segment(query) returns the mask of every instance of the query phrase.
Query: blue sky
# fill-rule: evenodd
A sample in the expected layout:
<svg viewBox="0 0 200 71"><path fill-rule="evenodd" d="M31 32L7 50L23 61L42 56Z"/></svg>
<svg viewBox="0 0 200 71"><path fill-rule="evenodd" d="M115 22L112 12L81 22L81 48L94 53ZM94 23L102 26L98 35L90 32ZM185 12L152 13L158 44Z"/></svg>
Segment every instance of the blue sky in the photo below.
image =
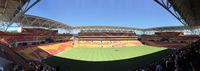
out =
<svg viewBox="0 0 200 71"><path fill-rule="evenodd" d="M123 26L127 27L146 28L154 27L167 26L176 26L183 25L164 9L152 0L41 0L38 4L28 11L27 14L29 14L44 17L67 24L71 26Z"/></svg>

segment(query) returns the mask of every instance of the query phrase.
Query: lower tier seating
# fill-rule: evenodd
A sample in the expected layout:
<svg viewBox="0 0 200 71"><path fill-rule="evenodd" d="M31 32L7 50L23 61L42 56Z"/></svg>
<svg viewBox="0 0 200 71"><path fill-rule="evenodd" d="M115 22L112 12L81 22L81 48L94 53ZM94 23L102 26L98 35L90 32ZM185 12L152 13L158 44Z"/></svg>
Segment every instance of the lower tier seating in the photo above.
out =
<svg viewBox="0 0 200 71"><path fill-rule="evenodd" d="M22 47L18 47L14 48L17 52L26 58L28 58L34 60L41 61L42 59L46 59L48 56L56 54L61 52L65 50L69 50L73 47L73 43L71 42L64 42L62 43L56 43L50 44L40 45L30 46Z"/></svg>
<svg viewBox="0 0 200 71"><path fill-rule="evenodd" d="M78 41L74 43L74 47L93 47L93 48L97 47L101 47L105 48L110 47L126 47L135 46L139 46L143 44L139 41L135 40L130 40L128 41Z"/></svg>

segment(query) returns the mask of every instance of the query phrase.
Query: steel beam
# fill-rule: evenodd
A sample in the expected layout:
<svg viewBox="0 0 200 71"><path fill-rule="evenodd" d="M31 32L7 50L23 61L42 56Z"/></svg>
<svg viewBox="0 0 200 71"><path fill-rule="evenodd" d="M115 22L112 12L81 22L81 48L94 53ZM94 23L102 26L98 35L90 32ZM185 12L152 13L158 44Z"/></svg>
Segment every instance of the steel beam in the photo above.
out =
<svg viewBox="0 0 200 71"><path fill-rule="evenodd" d="M12 18L12 20L9 23L4 32L6 32L8 28L9 27L14 23L15 23L19 17L22 17L28 10L31 9L34 5L36 5L40 0L37 0L30 5L29 5L31 0L26 5L25 9L20 10L19 13L15 15L15 17ZM20 5L22 6L21 2L20 2ZM21 1L21 0L20 0ZM23 7L22 7L23 8Z"/></svg>
<svg viewBox="0 0 200 71"><path fill-rule="evenodd" d="M173 7L175 4L176 3L172 4L168 1L170 0L153 0L165 9L171 14L184 25L187 26L185 25L189 25L189 23L185 20L183 19L185 18L181 17L181 16L176 10L175 11Z"/></svg>

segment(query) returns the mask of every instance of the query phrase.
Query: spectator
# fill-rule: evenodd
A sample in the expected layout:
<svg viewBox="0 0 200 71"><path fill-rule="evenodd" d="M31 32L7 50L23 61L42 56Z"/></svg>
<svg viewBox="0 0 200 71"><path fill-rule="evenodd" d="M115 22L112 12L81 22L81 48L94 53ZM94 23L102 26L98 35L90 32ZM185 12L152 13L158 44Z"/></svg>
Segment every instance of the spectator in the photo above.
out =
<svg viewBox="0 0 200 71"><path fill-rule="evenodd" d="M177 64L175 64L175 70L173 71L183 71L183 69Z"/></svg>
<svg viewBox="0 0 200 71"><path fill-rule="evenodd" d="M160 61L157 65L156 63L156 67L155 71L162 71L163 68Z"/></svg>
<svg viewBox="0 0 200 71"><path fill-rule="evenodd" d="M179 49L175 49L175 53L173 53L170 55L164 58L163 58L158 62L156 62L152 64L148 65L141 69L141 68L137 70L140 71L144 70L147 71L200 71L200 40L196 42L191 44L192 45L188 46L188 48Z"/></svg>

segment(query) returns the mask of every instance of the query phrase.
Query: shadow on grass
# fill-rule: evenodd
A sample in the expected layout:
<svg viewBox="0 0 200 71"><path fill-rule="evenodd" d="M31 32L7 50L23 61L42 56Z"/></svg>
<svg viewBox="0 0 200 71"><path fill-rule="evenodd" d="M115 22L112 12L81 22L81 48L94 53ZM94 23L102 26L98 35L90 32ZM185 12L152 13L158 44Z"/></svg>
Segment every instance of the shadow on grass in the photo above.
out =
<svg viewBox="0 0 200 71"><path fill-rule="evenodd" d="M163 57L164 57L172 52L174 50L167 49L165 50L164 50L154 53L147 55L142 56L128 59L112 61L93 62L87 61L82 61L69 59L53 56L45 60L43 60L43 62L51 66L55 67L59 67L60 71L133 71L135 68L143 66L147 64L153 63L153 62L158 60Z"/></svg>

